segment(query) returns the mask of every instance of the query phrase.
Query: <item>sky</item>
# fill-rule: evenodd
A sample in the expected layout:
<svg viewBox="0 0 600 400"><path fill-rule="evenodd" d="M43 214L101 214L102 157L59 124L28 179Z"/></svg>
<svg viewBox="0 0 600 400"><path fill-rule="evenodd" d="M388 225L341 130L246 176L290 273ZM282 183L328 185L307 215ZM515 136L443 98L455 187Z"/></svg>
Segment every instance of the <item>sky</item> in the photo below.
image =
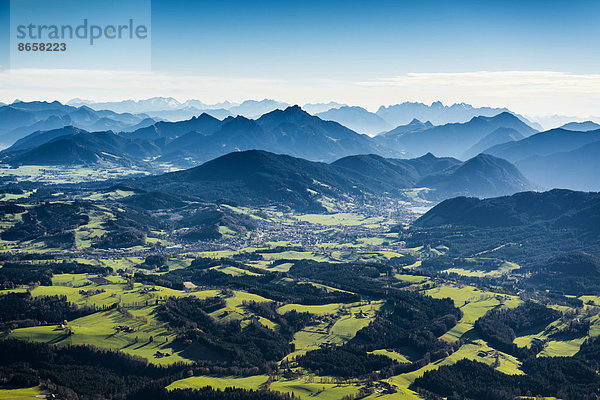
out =
<svg viewBox="0 0 600 400"><path fill-rule="evenodd" d="M110 8L108 2L63 0L13 0L11 17L9 0L0 0L0 101L44 99L65 101L75 97L100 101L169 96L182 100L193 98L209 103L230 100L273 98L290 103L337 101L374 110L379 106L411 101L452 103L464 102L479 106L503 106L527 115L558 114L580 116L599 115L600 93L600 1L352 1L241 1L133 0L117 3L126 6ZM131 18L148 25L151 34L147 41L105 41L78 52L27 59L28 54L15 52L14 30L18 15L41 15L48 20L44 7L52 9L52 3L57 11L65 7L74 22L87 18L102 24Z"/></svg>

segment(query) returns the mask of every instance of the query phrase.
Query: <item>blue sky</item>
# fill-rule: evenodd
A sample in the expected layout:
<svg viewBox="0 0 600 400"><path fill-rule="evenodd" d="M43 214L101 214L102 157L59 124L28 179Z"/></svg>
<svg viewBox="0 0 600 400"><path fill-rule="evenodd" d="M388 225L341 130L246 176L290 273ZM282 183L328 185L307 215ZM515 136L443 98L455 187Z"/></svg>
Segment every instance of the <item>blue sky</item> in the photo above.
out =
<svg viewBox="0 0 600 400"><path fill-rule="evenodd" d="M180 99L195 98L208 102L254 98L276 98L292 103L327 101L333 100L373 108L379 105L411 101L467 102L477 105L506 106L528 114L560 113L591 115L600 103L600 53L597 48L600 37L600 2L596 1L325 1L231 1L151 0L151 73L145 60L135 65L90 53L85 58L88 65L81 67L78 60L60 70L49 70L55 65L42 63L33 70L16 70L0 73L0 102L14 98L56 98L85 97L100 100L169 96ZM7 66L8 42L8 0L0 0L0 65ZM90 4L88 14L97 15L97 1L82 2L78 4ZM19 1L43 1L64 5L77 0L14 0ZM150 0L128 0L126 9Z"/></svg>
<svg viewBox="0 0 600 400"><path fill-rule="evenodd" d="M345 76L368 78L377 75L387 76L405 72L452 72L482 70L553 70L585 73L598 71L600 67L600 53L595 48L600 36L600 2L588 1L307 1L298 2L278 1L233 1L211 2L177 0L164 2L154 0L153 5L153 65L156 70L188 70L237 74L241 71L272 77L273 75L334 77Z"/></svg>
<svg viewBox="0 0 600 400"><path fill-rule="evenodd" d="M9 0L0 0L0 70L6 69L8 65L9 61L9 24L10 20L9 5Z"/></svg>

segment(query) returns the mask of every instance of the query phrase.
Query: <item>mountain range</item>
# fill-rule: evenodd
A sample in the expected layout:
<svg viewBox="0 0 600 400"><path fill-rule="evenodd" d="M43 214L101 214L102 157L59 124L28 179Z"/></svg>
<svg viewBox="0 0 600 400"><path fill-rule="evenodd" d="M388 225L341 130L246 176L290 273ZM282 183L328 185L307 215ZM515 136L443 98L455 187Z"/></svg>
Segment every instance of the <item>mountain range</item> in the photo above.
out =
<svg viewBox="0 0 600 400"><path fill-rule="evenodd" d="M596 130L600 129L600 125L592 121L585 121L581 122L570 122L563 125L560 128L573 131L585 131Z"/></svg>
<svg viewBox="0 0 600 400"><path fill-rule="evenodd" d="M524 135L514 128L500 127L484 137L475 144L464 153L463 154L463 158L470 158L485 151L486 150L496 145L517 141L524 139Z"/></svg>
<svg viewBox="0 0 600 400"><path fill-rule="evenodd" d="M444 199L460 193L483 197L501 194L510 194L523 190L529 190L534 187L509 163L488 155L480 155L463 163L458 160L446 158L438 158L430 154L413 160L386 159L375 155L348 156L329 164L256 150L231 153L186 170L131 180L123 184L137 189L158 191L185 198L214 202L226 199L242 205L277 205L303 211L317 212L326 210L319 202L323 196L335 198L359 197L373 195L402 196L402 189L420 187L430 180L433 191L432 199Z"/></svg>
<svg viewBox="0 0 600 400"><path fill-rule="evenodd" d="M90 133L70 126L56 131L45 132L55 137L38 145L32 144L43 135L38 134L34 137L16 143L11 149L17 146L17 150L8 153L5 160L14 165L57 165L66 166L95 165L100 164L126 166L145 164L143 160L156 156L160 153L160 149L150 141L135 139L127 139L110 131ZM67 131L68 135L62 135Z"/></svg>
<svg viewBox="0 0 600 400"><path fill-rule="evenodd" d="M60 140L73 156L65 164L71 165L77 158L74 154L79 150L88 154L110 153L116 163L128 165L136 161L140 162L149 157L160 157L157 161L161 163L170 163L181 168L199 164L231 152L256 149L285 154L317 161L331 161L348 155L370 153L374 153L389 156L402 156L402 152L385 148L367 136L359 134L335 122L322 120L307 113L296 105L282 110L276 110L266 114L255 120L239 116L219 120L204 113L187 121L171 122L161 121L132 132L121 132L112 140L124 142L117 149L130 149L128 140L146 141L145 148L157 149L155 153L150 154L113 153L103 148L95 141L82 142L82 136L95 134L90 132L76 131L71 127L45 132L36 132L24 138L11 147L0 153L3 161L12 164L26 164L37 163L36 159L24 154L33 151L35 146L42 146L49 142ZM53 160L60 159L60 147L54 145L48 148L58 153L58 157L48 156ZM89 162L94 159L86 156L80 159Z"/></svg>
<svg viewBox="0 0 600 400"><path fill-rule="evenodd" d="M392 137L410 132L414 132L421 131L431 128L434 126L430 121L423 122L415 118L406 125L400 125L391 130L379 133L379 135L388 137Z"/></svg>
<svg viewBox="0 0 600 400"><path fill-rule="evenodd" d="M132 100L127 100L115 102L97 102L89 100L79 99L73 99L67 102L67 104L76 107L87 106L96 110L109 109L117 112L128 113L145 113L151 111L159 111L172 110L190 107L199 109L220 108L226 108L231 107L233 103L226 102L218 104L209 105L197 100L189 100L183 103L171 97L155 97L138 101Z"/></svg>
<svg viewBox="0 0 600 400"><path fill-rule="evenodd" d="M505 108L475 107L465 103L459 103L448 106L444 105L440 101L436 101L429 106L423 103L415 102L406 102L399 104L388 106L382 106L377 110L376 114L394 126L406 124L414 118L424 121L429 121L435 125L440 125L455 122L466 122L477 116L491 117L504 112L515 114ZM525 123L540 131L542 127L520 115L514 114Z"/></svg>
<svg viewBox="0 0 600 400"><path fill-rule="evenodd" d="M535 189L535 185L525 178L518 169L508 161L485 154L480 154L471 159L425 177L418 182L417 186L435 189L437 197L451 197L467 195L481 197L494 197Z"/></svg>
<svg viewBox="0 0 600 400"><path fill-rule="evenodd" d="M158 157L159 162L185 168L207 161L231 152L256 149L285 154L310 160L330 162L346 156L360 154L376 154L386 157L403 158L409 155L421 155L431 152L439 156L462 157L473 145L492 144L511 136L498 128L510 129L514 137L528 136L536 131L511 114L503 113L493 117L477 117L466 123L435 126L428 122L423 123L415 119L407 125L401 126L372 138L354 131L334 121L327 121L309 114L297 106L291 106L283 110L272 111L256 119L250 119L242 116L230 117L220 120L204 113L191 119L177 122L160 121L130 132L119 132L119 137L126 139L144 140L160 150L152 157ZM25 137L0 154L5 162L16 164L36 162L33 157L20 157L22 152L63 136L73 136L73 128L65 127L63 131L56 129L35 132ZM122 156L129 159L124 163L128 165L137 158L127 154L113 154L116 160ZM87 148L88 152L99 153L106 150L101 148ZM77 146L68 146L71 151L76 151ZM77 134L91 133L78 130Z"/></svg>
<svg viewBox="0 0 600 400"><path fill-rule="evenodd" d="M137 101L131 100L126 100L118 102L96 102L88 100L76 99L71 100L66 104L79 107L86 106L95 110L101 110L108 109L123 113L144 113L150 115L158 116L175 121L182 119L188 119L193 116L196 116L204 112L211 115L216 114L222 114L219 116L213 115L218 118L241 115L250 118L254 118L274 110L285 108L290 104L269 99L265 99L260 101L254 100L247 100L239 104L227 101L214 104L207 104L197 100L188 100L184 102L180 102L172 97L155 97L153 98Z"/></svg>
<svg viewBox="0 0 600 400"><path fill-rule="evenodd" d="M600 177L597 172L600 166L600 129L589 131L575 131L559 128L539 133L523 139L493 146L483 152L508 160L515 164L527 178L547 188L566 188L576 190L600 191Z"/></svg>
<svg viewBox="0 0 600 400"><path fill-rule="evenodd" d="M441 125L449 123L466 122L477 116L493 116L503 112L512 112L505 108L475 107L464 103L445 105L438 101L428 105L416 102L409 102L388 106L382 106L375 112L371 112L361 107L350 106L336 102L322 103L309 103L304 105L303 109L312 114L317 115L325 119L335 121L347 127L360 133L373 135L400 125L405 125L415 118L424 121L429 121L436 125ZM127 100L119 102L96 102L78 99L71 100L67 104L75 106L87 106L95 110L108 109L118 112L143 113L155 118L175 121L190 118L204 112L217 118L222 119L227 117L240 115L254 119L263 114L279 109L283 109L291 104L270 99L258 100L247 100L239 104L226 101L221 103L207 104L198 100L188 100L182 103L171 97L156 97L140 101ZM523 121L537 130L542 130L542 127L520 115L515 114Z"/></svg>
<svg viewBox="0 0 600 400"><path fill-rule="evenodd" d="M461 158L473 148L479 145L481 141L487 140L493 142L493 139L484 139L489 135L500 128L507 128L515 131L522 136L529 136L538 132L514 115L507 112L503 112L492 117L478 116L465 123L456 123L426 127L422 127L416 124L416 130L396 129L376 136L375 140L387 148L402 149L412 155L420 155L431 152L439 156L448 156ZM410 122L415 125L415 120Z"/></svg>
<svg viewBox="0 0 600 400"><path fill-rule="evenodd" d="M316 114L319 117L325 120L335 121L358 132L370 135L374 135L391 129L393 126L382 118L376 114L372 113L361 107L342 106L338 108L334 108L327 111Z"/></svg>
<svg viewBox="0 0 600 400"><path fill-rule="evenodd" d="M86 106L76 107L64 105L59 102L22 102L18 101L8 105L0 106L0 144L7 146L24 137L34 132L58 129L68 126L72 126L91 131L101 131L106 130L125 131L134 130L151 125L156 121L143 114L136 115L127 113L117 113L113 111L105 110L96 111Z"/></svg>
<svg viewBox="0 0 600 400"><path fill-rule="evenodd" d="M347 156L362 154L376 154L383 157L396 159L419 156L431 153L437 156L468 160L483 152L513 163L535 187L551 189L556 187L578 190L600 190L600 181L594 172L598 170L598 146L600 130L587 130L596 126L592 123L566 125L574 130L562 128L539 132L508 111L491 117L477 116L467 122L437 125L414 118L408 122L372 137L358 133L337 122L322 119L339 114L354 113L356 108L343 106L320 114L323 118L311 115L296 105L272 111L254 119L241 116L218 119L206 113L178 122L156 121L143 114L119 114L112 111L96 111L83 105L77 108L56 102L17 102L0 108L0 139L15 141L12 146L0 153L1 161L14 165L34 164L71 165L115 164L123 166L136 165L151 168L189 168L232 152L257 149L316 161L331 162ZM282 105L273 101L251 102L239 104L252 114L262 108ZM203 106L190 101L189 106Z"/></svg>
<svg viewBox="0 0 600 400"><path fill-rule="evenodd" d="M353 177L369 187L371 191L380 192L397 193L398 189L426 187L435 190L430 194L431 198L437 199L463 195L468 195L480 197L492 197L531 189L536 186L530 182L519 172L517 168L508 162L489 155L481 154L464 162L448 157L439 158L430 153L414 159L388 159L374 155L362 155L346 157L336 161L331 165L343 169L346 175Z"/></svg>

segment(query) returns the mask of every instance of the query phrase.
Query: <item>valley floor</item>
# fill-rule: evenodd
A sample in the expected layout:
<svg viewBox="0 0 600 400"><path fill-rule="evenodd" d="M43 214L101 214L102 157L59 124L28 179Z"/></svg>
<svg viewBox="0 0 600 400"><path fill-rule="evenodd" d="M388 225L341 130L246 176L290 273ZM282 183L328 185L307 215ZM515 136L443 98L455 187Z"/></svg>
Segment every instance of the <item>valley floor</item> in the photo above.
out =
<svg viewBox="0 0 600 400"><path fill-rule="evenodd" d="M259 229L242 234L221 226L222 239L204 243L182 244L165 232L153 231L144 245L115 250L101 250L92 246L93 241L106 233L104 222L111 218L111 211L101 206L91 213L88 223L75 229L75 245L68 249L53 248L37 240L21 241L1 240L0 255L34 266L48 261L73 262L107 269L108 273L55 273L51 279L51 285L34 283L1 290L0 295L12 293L30 293L33 299L49 296L64 296L69 303L97 310L87 315L64 322L6 329L3 335L12 338L55 345L89 345L143 358L150 364L164 366L196 363L213 357L200 347L182 347L177 340L178 332L157 316L157 310L170 298L224 299L223 306L209 312L210 317L219 322L238 320L243 328L256 323L270 330L279 331L278 323L254 312L247 306L250 302L275 303L280 316L293 310L309 314L318 322L304 327L294 334L292 341L294 351L278 361L279 372L246 376L194 375L177 380L165 386L169 390L210 386L216 388L267 389L305 399L336 400L362 398L383 400L420 399L420 395L408 387L427 372L467 359L486 364L505 374L523 375L519 358L496 349L476 332L473 324L489 311L515 308L532 297L518 291L511 293L483 284L477 284L476 278L509 277L521 268L513 262L502 262L496 270L453 267L435 274L420 270L421 260L446 254L448 248L440 245L409 248L397 233L390 232L390 227L399 223L409 224L415 216L402 204L383 213L365 207L345 212L333 210L328 214L296 214L223 205L235 213L247 215L258 223ZM211 259L216 262L209 269L231 277L259 277L278 272L284 274L299 260L338 264L351 262L392 264L392 273L387 275L386 287L396 287L437 299L449 298L463 314L456 324L438 338L457 345L455 351L412 371L376 380L368 378L344 378L314 373L303 368L296 362L297 358L313 350L344 345L375 320L386 301L360 296L358 301L310 305L287 302L241 289L229 291L216 285L202 285L187 280L179 290L161 284L161 275L188 269L196 259ZM600 335L599 298L591 294L579 297L585 306L553 305L565 316L515 338L514 343L520 347L529 347L535 342L543 343L544 348L536 357L565 357L575 355L586 339ZM16 389L0 389L0 399L43 399L48 392L38 387ZM573 319L589 321L589 332L582 337L560 339L553 335ZM401 349L376 348L369 352L374 355L381 355L401 363L417 361L419 355L409 348ZM281 279L313 287L326 293L356 295L352 291L331 286L315 279L290 276ZM166 257L163 270L145 267L144 260L159 248ZM4 216L2 227L7 229L22 221L23 212ZM154 283L133 281L130 276L141 273L154 277ZM22 197L5 196L4 200L27 200L25 193ZM116 191L107 195L116 198L129 194ZM294 375L285 377L282 370Z"/></svg>

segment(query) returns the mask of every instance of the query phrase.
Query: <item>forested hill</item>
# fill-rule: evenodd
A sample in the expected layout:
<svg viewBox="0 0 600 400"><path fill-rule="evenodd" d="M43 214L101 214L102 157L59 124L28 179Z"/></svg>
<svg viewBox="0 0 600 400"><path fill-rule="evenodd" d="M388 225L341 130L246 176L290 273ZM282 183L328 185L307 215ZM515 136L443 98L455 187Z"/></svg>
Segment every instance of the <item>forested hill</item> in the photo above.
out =
<svg viewBox="0 0 600 400"><path fill-rule="evenodd" d="M210 201L229 199L243 205L277 205L299 210L322 211L323 207L319 202L323 196L340 199L349 196L361 196L384 195L398 198L401 194L400 189L429 186L434 190L432 196L436 199L448 198L458 193L484 197L532 189L533 185L524 178L514 166L507 162L488 155L480 155L464 163L450 158L437 158L429 154L413 160L386 159L375 155L353 156L347 157L330 164L320 163L258 150L231 153L191 169L128 181L127 185L141 189L166 192L173 195Z"/></svg>
<svg viewBox="0 0 600 400"><path fill-rule="evenodd" d="M507 196L480 200L475 198L460 197L444 201L425 214L415 222L415 226L422 227L430 227L446 225L483 227L489 228L525 226L532 226L538 224L544 224L558 227L579 229L588 234L600 234L600 193L590 193L556 189L548 192L525 192Z"/></svg>

